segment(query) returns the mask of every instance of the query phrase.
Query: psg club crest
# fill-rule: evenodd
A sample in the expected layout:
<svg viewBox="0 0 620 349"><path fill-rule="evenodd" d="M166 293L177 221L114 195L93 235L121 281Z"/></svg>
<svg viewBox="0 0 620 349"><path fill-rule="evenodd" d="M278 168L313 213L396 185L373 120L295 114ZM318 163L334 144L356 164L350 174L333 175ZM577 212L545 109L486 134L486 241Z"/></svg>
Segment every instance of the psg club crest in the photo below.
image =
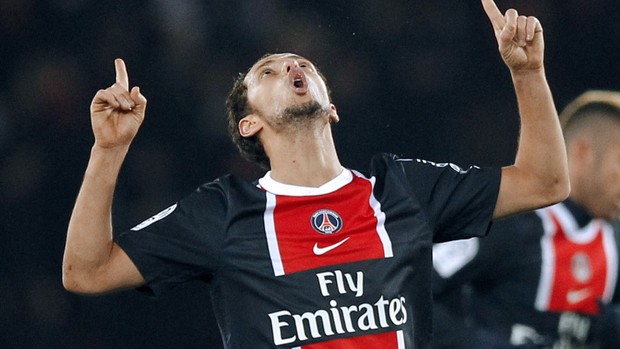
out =
<svg viewBox="0 0 620 349"><path fill-rule="evenodd" d="M576 280L582 283L588 282L592 276L592 268L591 263L589 258L586 254L582 253L576 253L571 259L571 271Z"/></svg>
<svg viewBox="0 0 620 349"><path fill-rule="evenodd" d="M342 218L335 212L331 210L326 209L322 209L317 211L312 215L311 220L311 224L314 229L318 232L322 234L332 234L338 232L342 227Z"/></svg>

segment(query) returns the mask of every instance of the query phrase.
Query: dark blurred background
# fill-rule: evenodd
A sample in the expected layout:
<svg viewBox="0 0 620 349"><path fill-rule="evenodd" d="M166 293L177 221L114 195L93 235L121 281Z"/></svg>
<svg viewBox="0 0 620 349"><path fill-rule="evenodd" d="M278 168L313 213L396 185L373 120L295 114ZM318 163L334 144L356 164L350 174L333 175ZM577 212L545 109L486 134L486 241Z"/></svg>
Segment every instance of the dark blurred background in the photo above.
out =
<svg viewBox="0 0 620 349"><path fill-rule="evenodd" d="M231 171L253 180L262 173L239 157L227 136L223 103L235 77L265 53L296 52L314 61L328 78L341 119L334 132L343 164L365 171L370 154L383 151L462 165L508 165L513 159L518 131L518 115L509 73L498 55L494 35L478 0L348 1L50 0L0 0L0 348L222 348L211 313L208 285L199 282L183 285L155 301L132 290L98 297L75 296L62 289L61 266L66 227L93 141L89 118L89 103L96 91L114 83L114 58L122 56L127 64L131 85L139 85L149 101L147 117L123 168L115 197L114 224L117 231L127 229L191 192L196 186ZM620 14L616 0L500 0L500 9L513 6L523 13L537 15L545 29L547 75L559 108L588 88L620 89Z"/></svg>

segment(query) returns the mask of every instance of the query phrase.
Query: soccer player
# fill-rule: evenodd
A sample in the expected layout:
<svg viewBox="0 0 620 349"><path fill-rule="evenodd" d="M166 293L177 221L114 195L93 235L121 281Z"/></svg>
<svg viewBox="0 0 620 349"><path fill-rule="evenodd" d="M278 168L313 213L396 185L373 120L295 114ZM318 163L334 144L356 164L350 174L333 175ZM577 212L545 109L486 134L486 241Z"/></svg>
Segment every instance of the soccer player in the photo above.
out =
<svg viewBox="0 0 620 349"><path fill-rule="evenodd" d="M437 286L436 327L447 334L442 339L447 343L436 348L506 348L514 346L540 348L620 348L620 313L617 305L620 301L618 281L619 232L609 223L620 219L620 92L591 90L584 93L569 104L560 115L567 147L571 193L566 201L549 207L499 220L494 223L487 238L440 243L434 247L434 263L439 276ZM458 289L466 284L466 298L467 309L461 309L452 302L453 290ZM469 326L460 331L457 315L463 312Z"/></svg>
<svg viewBox="0 0 620 349"><path fill-rule="evenodd" d="M135 287L157 295L184 281L199 278L210 282L214 309L225 348L430 348L432 328L431 276L432 272L431 242L485 235L492 218L556 203L564 199L569 192L564 145L557 115L544 72L542 27L535 17L519 16L514 8L502 15L492 0L481 1L493 26L501 55L511 72L522 122L518 153L514 165L503 168L460 168L455 165L399 158L385 153L374 156L367 174L341 166L332 137L331 124L340 121L322 76L310 61L296 54L273 54L260 59L235 84L227 102L232 137L244 155L266 166L270 170L254 183L230 174L203 185L192 194L124 233L113 235L111 224L111 202L117 176L130 144L144 118L146 100L137 87L130 88L124 61L116 60L116 84L97 92L90 107L95 142L69 225L63 264L64 287L75 293L96 294Z"/></svg>

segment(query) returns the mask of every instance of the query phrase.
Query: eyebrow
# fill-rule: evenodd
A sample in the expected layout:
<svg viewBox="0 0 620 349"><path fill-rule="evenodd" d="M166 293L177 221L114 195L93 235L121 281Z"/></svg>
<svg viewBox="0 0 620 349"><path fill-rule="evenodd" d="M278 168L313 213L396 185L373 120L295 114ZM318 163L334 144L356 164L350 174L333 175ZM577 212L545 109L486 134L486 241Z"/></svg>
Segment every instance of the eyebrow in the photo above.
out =
<svg viewBox="0 0 620 349"><path fill-rule="evenodd" d="M275 59L268 59L253 69L256 71L260 70L262 68L267 65L271 64L271 63L275 62ZM301 56L294 54L290 55L285 57L290 57L310 63L307 59Z"/></svg>
<svg viewBox="0 0 620 349"><path fill-rule="evenodd" d="M261 69L261 68L274 62L276 60L271 59L269 60L268 60L262 63L253 70L257 71Z"/></svg>

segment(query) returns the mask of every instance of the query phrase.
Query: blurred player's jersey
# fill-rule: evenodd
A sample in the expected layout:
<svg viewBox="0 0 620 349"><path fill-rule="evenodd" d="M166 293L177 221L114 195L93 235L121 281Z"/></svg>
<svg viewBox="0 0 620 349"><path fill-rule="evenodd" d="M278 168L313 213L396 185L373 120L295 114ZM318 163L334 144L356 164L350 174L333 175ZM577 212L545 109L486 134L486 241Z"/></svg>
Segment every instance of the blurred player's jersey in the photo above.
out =
<svg viewBox="0 0 620 349"><path fill-rule="evenodd" d="M147 281L145 290L157 294L184 281L199 278L210 282L214 309L225 348L372 348L393 349L430 348L432 328L431 276L432 272L432 242L486 235L499 189L499 169L474 167L464 170L452 164L438 164L421 160L398 159L390 155L379 155L372 160L370 174L344 169L338 177L318 188L299 187L277 183L268 174L256 183L250 183L234 176L226 176L205 185L183 200L117 237L117 241L135 263Z"/></svg>
<svg viewBox="0 0 620 349"><path fill-rule="evenodd" d="M438 300L442 302L442 293L466 284L471 286L470 322L486 329L493 329L500 336L515 345L543 343L542 347L580 348L593 340L596 315L600 313L599 304L608 304L618 297L618 247L617 234L608 222L591 218L584 209L568 199L563 203L496 221L488 237L481 239L476 238L439 244L434 247L434 263L437 274L435 285Z"/></svg>

